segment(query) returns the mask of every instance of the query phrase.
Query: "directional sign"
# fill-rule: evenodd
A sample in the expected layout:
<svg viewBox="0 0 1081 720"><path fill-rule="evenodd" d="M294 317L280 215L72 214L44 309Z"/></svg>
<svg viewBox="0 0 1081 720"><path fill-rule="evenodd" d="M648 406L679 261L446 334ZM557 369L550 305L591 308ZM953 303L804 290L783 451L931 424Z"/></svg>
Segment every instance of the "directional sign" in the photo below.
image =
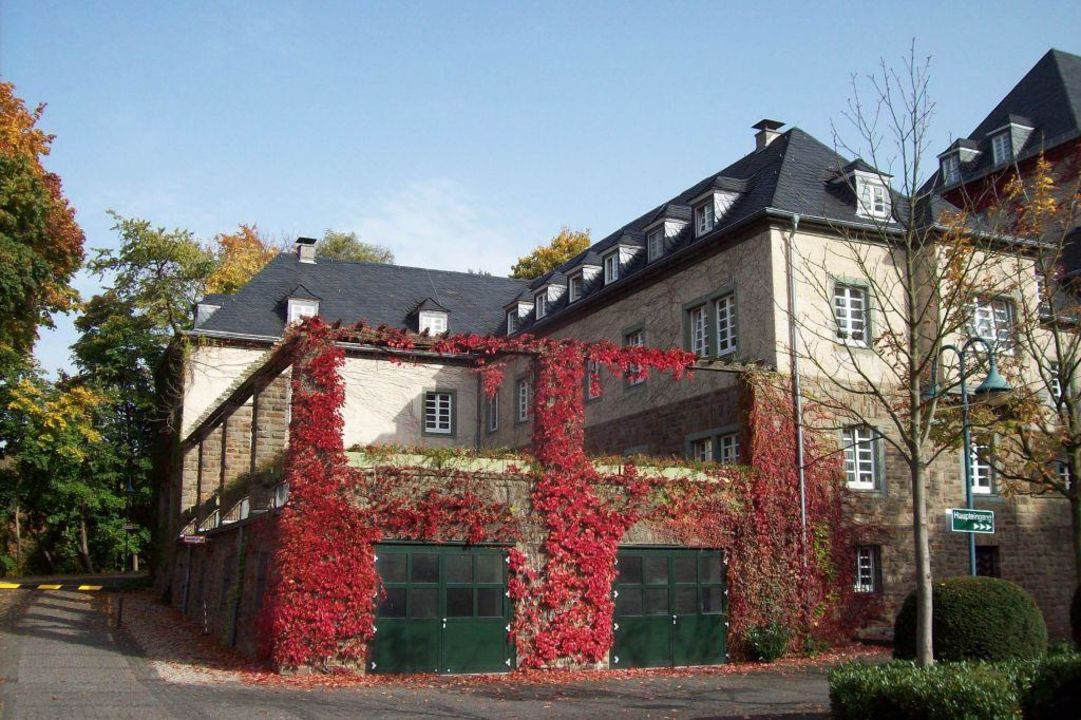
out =
<svg viewBox="0 0 1081 720"><path fill-rule="evenodd" d="M995 530L994 512L990 510L958 509L951 509L951 531L956 532L962 532L986 534L993 534Z"/></svg>
<svg viewBox="0 0 1081 720"><path fill-rule="evenodd" d="M180 539L182 543L187 544L205 544L207 540L206 536L200 535L182 535Z"/></svg>

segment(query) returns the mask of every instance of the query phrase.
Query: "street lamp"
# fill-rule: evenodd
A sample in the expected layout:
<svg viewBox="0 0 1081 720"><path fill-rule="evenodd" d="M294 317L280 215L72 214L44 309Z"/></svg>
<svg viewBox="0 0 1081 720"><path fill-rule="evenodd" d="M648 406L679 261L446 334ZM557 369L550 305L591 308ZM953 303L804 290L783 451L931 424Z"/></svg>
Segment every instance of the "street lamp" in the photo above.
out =
<svg viewBox="0 0 1081 720"><path fill-rule="evenodd" d="M973 337L959 347L949 344L942 346L938 354L932 361L930 386L923 396L924 401L932 399L940 394L936 385L939 358L948 350L955 352L959 359L959 382L962 404L962 420L966 509L973 510L973 495L972 488L973 478L971 428L969 414L969 396L967 387L968 373L966 358L970 351L974 352L977 344L983 345L988 355L988 373L985 379L972 393L977 396L989 398L1009 392L1012 388L997 370L994 347L983 338ZM970 575L975 576L977 572L975 546L975 533L968 532L968 543Z"/></svg>

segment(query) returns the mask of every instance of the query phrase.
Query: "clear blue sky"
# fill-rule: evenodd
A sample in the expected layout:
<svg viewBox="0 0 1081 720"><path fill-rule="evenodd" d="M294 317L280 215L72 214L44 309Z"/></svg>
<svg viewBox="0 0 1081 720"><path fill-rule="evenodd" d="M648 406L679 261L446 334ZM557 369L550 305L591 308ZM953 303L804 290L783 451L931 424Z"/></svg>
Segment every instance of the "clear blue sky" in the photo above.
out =
<svg viewBox="0 0 1081 720"><path fill-rule="evenodd" d="M357 231L364 239L391 246L401 264L506 273L513 260L566 225L591 229L597 239L751 149L752 124L763 117L777 118L831 142L831 120L840 124L852 74L873 72L880 57L897 64L915 37L921 54L932 55L936 148L968 132L1051 46L1081 54L1081 2L1072 2L892 3L446 2L63 2L4 0L0 5L0 72L29 103L48 102L44 127L58 136L48 166L60 174L87 236L87 249L115 245L106 209L192 230L203 239L249 222L274 235L320 235L325 228ZM44 333L36 354L47 369L66 368L74 329L62 318L57 331ZM88 297L99 285L81 274L77 286Z"/></svg>

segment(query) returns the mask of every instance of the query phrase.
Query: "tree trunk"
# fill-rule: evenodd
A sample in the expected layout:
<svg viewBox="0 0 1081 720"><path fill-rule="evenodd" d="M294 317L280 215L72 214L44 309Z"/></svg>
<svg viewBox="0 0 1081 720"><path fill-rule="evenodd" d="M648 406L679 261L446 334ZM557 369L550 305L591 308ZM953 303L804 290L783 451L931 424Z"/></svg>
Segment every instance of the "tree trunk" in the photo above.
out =
<svg viewBox="0 0 1081 720"><path fill-rule="evenodd" d="M932 628L933 609L932 596L932 580L927 522L926 497L926 469L919 460L913 460L910 466L912 485L913 513L913 526L915 542L916 585L917 599L916 661L919 666L926 667L934 664Z"/></svg>
<svg viewBox="0 0 1081 720"><path fill-rule="evenodd" d="M94 568L88 546L87 529L85 516L80 515L79 522L79 554L84 566L85 571L89 573L94 573Z"/></svg>
<svg viewBox="0 0 1081 720"><path fill-rule="evenodd" d="M20 512L20 505L17 498L14 503L15 544L16 575L22 575L22 552L21 535Z"/></svg>
<svg viewBox="0 0 1081 720"><path fill-rule="evenodd" d="M1071 513L1072 536L1071 541L1072 549L1075 567L1075 585L1081 585L1081 495L1080 488L1071 488L1069 498Z"/></svg>

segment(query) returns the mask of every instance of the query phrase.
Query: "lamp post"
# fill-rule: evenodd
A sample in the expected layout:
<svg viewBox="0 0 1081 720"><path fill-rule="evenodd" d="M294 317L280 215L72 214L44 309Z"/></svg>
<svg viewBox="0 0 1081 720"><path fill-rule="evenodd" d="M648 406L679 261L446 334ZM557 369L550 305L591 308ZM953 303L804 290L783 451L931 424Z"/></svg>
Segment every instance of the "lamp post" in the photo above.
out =
<svg viewBox="0 0 1081 720"><path fill-rule="evenodd" d="M969 405L967 356L969 352L975 352L975 345L982 345L988 354L988 373L985 379L972 393L978 397L988 397L1011 391L1011 385L998 373L994 347L982 337L972 337L959 347L949 344L942 346L936 356L932 361L930 386L924 396L925 401L940 396L937 386L938 359L948 350L955 353L959 360L959 383L962 405L962 423L965 491L965 505L967 509L973 509L973 495L972 488L973 480L971 427L969 413ZM968 538L969 569L972 576L977 575L975 545L975 534L970 532ZM943 394L952 388L946 388L940 392Z"/></svg>

